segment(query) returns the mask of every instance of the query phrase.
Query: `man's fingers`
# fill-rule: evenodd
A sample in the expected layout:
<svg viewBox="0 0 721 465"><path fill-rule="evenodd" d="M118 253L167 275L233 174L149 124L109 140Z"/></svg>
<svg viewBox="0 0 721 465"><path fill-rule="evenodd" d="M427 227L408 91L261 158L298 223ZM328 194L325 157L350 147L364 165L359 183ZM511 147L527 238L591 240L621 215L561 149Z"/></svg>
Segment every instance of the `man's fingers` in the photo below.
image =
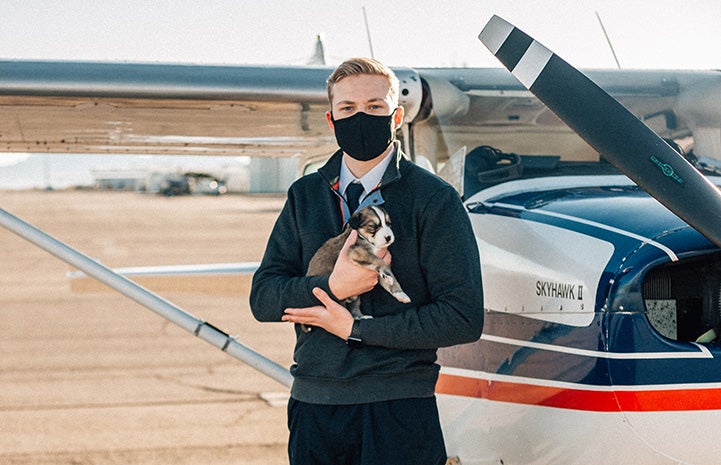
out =
<svg viewBox="0 0 721 465"><path fill-rule="evenodd" d="M341 305L333 300L325 290L315 287L313 291L314 296L320 300L323 304L317 306L301 308L286 308L282 320L288 322L297 323L319 327L330 333L335 335L342 339L347 339L352 327L353 321L353 316Z"/></svg>
<svg viewBox="0 0 721 465"><path fill-rule="evenodd" d="M319 313L325 310L325 308L321 306L315 306L317 307L294 308L286 308L282 317L282 320L297 323L308 323L312 320L316 320Z"/></svg>
<svg viewBox="0 0 721 465"><path fill-rule="evenodd" d="M316 287L315 287L312 292L313 292L314 296L319 299L322 304L327 307L331 304L335 302L333 300L322 288Z"/></svg>

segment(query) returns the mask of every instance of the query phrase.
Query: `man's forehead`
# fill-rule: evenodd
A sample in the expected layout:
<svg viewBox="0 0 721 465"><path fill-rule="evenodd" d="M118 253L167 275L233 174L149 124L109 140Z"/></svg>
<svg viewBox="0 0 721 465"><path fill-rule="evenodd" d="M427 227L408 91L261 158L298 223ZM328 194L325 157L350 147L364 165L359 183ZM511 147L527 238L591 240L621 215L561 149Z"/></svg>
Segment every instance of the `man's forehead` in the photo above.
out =
<svg viewBox="0 0 721 465"><path fill-rule="evenodd" d="M358 75L356 76L349 76L342 79L334 84L332 92L334 103L344 102L351 103L379 101L387 101L391 92L391 87L390 83L385 77L377 75Z"/></svg>

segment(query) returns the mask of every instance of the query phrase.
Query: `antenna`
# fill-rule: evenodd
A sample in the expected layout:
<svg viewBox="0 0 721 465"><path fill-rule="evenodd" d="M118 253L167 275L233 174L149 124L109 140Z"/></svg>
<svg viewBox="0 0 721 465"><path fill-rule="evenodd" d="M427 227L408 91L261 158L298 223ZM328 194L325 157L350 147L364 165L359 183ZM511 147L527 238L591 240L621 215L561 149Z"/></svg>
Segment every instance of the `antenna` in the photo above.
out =
<svg viewBox="0 0 721 465"><path fill-rule="evenodd" d="M365 7L364 5L362 8L364 19L366 31L366 33L369 45L370 53L371 58L375 58L374 55L373 47L370 33L368 20Z"/></svg>
<svg viewBox="0 0 721 465"><path fill-rule="evenodd" d="M598 12L599 11L595 11L595 14L597 18L610 49L614 59L617 65L618 69L621 69L621 66L609 37L600 16Z"/></svg>
<svg viewBox="0 0 721 465"><path fill-rule="evenodd" d="M320 33L316 35L316 40L314 52L312 56L308 61L307 64L312 65L326 65L326 58L323 37Z"/></svg>

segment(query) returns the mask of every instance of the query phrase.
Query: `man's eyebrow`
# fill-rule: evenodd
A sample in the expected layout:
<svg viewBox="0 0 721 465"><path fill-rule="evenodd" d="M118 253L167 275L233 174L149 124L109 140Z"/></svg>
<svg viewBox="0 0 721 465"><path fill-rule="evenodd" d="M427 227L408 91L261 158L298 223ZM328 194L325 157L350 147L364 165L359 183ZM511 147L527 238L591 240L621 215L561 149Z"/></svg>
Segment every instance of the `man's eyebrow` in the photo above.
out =
<svg viewBox="0 0 721 465"><path fill-rule="evenodd" d="M385 102L385 98L379 97L375 97L361 102L362 103L373 103L381 101ZM334 104L355 104L359 103L359 102L352 100L340 100L342 101L338 101Z"/></svg>

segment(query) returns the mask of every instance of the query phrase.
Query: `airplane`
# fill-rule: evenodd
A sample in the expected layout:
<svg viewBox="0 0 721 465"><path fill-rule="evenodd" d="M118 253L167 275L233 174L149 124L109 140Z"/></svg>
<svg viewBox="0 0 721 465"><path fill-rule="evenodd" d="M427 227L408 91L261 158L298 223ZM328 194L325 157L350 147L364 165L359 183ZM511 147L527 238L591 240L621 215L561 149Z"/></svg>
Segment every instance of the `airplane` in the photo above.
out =
<svg viewBox="0 0 721 465"><path fill-rule="evenodd" d="M630 70L575 70L521 31L495 16L481 32L481 40L513 73L503 69L396 68L407 118L399 136L409 156L448 178L462 193L478 241L484 285L485 327L479 342L439 350L440 376L437 393L448 453L457 464L713 464L721 449L715 442L721 413L721 253L716 226L721 164L721 75L718 71ZM296 157L309 169L336 149L322 117L327 108L324 80L332 69L320 66L276 67L0 61L0 151L13 152L209 154ZM1 209L0 224L284 384L293 382L287 369L246 348L242 343ZM551 61L562 69L562 80L541 65Z"/></svg>

